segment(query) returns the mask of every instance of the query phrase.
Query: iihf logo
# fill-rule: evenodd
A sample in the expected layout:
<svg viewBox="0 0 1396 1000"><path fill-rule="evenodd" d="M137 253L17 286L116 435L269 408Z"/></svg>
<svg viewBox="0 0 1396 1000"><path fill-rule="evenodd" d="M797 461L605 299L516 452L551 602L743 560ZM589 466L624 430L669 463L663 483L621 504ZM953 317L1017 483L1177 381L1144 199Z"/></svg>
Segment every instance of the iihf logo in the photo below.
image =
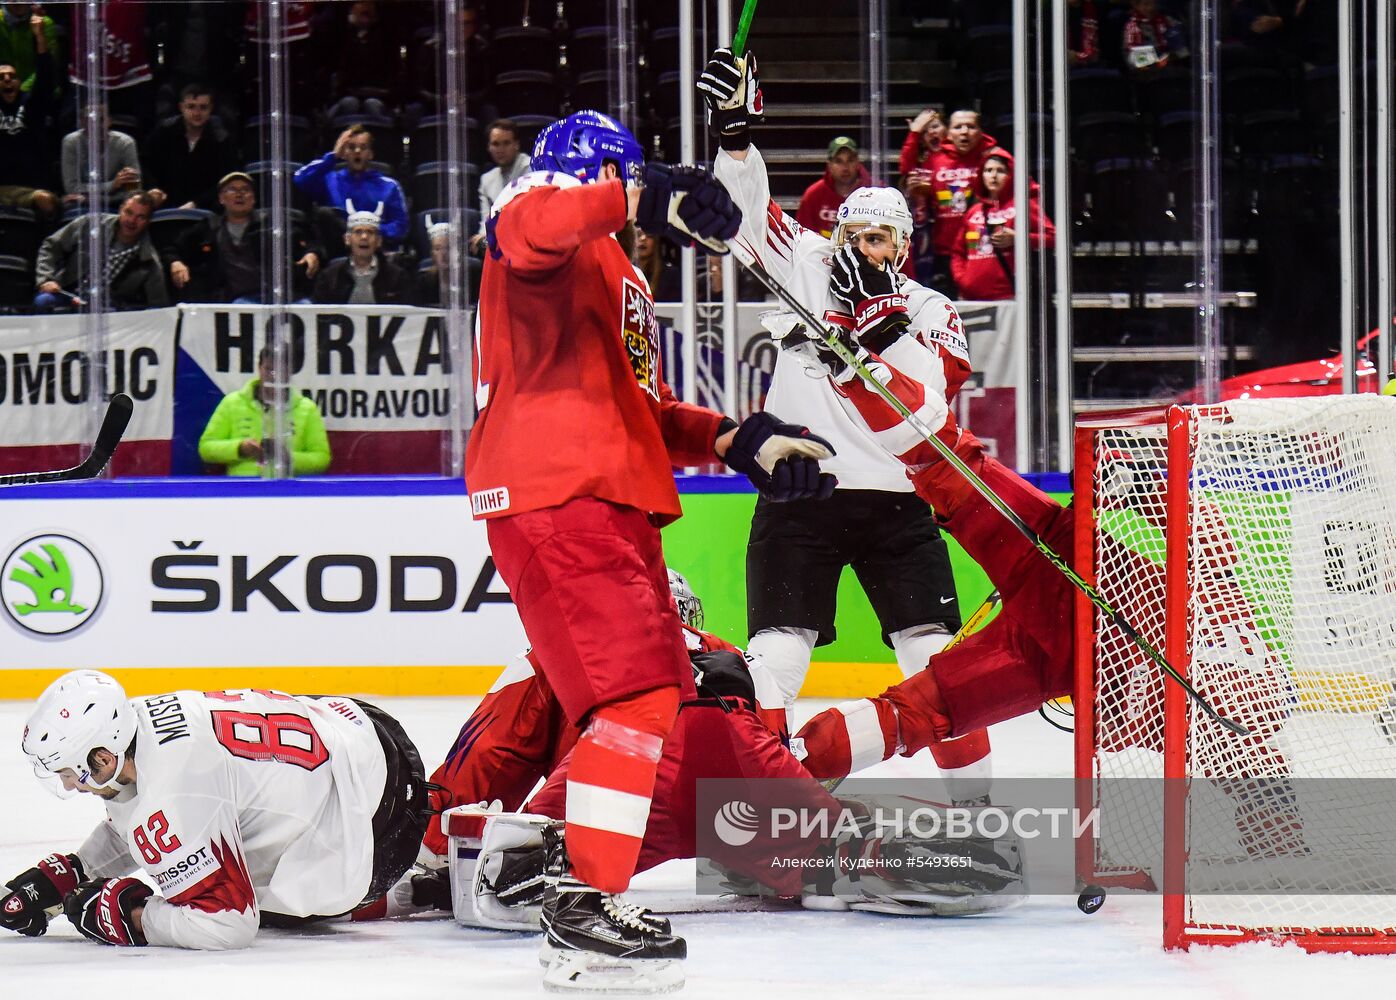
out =
<svg viewBox="0 0 1396 1000"><path fill-rule="evenodd" d="M718 837L729 846L740 847L749 843L756 837L758 830L758 813L754 806L744 801L734 800L723 805L714 816L714 830Z"/></svg>

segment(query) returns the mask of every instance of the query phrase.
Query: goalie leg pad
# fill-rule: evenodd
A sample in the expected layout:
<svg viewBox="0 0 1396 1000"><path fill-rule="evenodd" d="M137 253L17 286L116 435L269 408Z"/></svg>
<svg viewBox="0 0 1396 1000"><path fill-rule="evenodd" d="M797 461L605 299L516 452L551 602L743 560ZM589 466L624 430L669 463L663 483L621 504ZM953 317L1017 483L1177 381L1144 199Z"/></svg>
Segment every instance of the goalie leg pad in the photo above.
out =
<svg viewBox="0 0 1396 1000"><path fill-rule="evenodd" d="M543 868L542 828L551 822L547 817L503 812L497 804L478 803L454 808L442 816L442 827L450 839L449 868L453 915L456 922L469 926L508 930L538 930Z"/></svg>

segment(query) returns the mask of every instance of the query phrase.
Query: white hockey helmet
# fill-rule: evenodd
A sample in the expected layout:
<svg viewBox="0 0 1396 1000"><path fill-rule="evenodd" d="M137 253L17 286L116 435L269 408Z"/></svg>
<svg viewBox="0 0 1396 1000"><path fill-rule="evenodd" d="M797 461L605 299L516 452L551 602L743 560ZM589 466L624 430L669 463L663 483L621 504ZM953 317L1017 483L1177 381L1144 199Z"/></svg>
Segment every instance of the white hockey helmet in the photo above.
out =
<svg viewBox="0 0 1396 1000"><path fill-rule="evenodd" d="M683 575L672 569L668 569L668 580L671 593L678 615L682 623L696 630L702 630L704 619L702 602L696 595Z"/></svg>
<svg viewBox="0 0 1396 1000"><path fill-rule="evenodd" d="M30 759L35 773L50 790L61 797L67 797L76 791L65 787L59 772L69 768L81 783L104 788L111 787L125 763L127 750L136 734L136 714L121 685L110 676L94 670L78 670L62 675L44 691L26 722L22 743L23 751ZM115 772L106 782L93 782L88 762L89 753L98 748L105 748L117 757Z"/></svg>
<svg viewBox="0 0 1396 1000"><path fill-rule="evenodd" d="M913 227L913 219L905 199L897 189L888 187L859 187L846 197L837 210L833 239L835 246L841 246L846 240L848 226L877 226L889 229L899 250L897 261L898 266L909 251Z"/></svg>

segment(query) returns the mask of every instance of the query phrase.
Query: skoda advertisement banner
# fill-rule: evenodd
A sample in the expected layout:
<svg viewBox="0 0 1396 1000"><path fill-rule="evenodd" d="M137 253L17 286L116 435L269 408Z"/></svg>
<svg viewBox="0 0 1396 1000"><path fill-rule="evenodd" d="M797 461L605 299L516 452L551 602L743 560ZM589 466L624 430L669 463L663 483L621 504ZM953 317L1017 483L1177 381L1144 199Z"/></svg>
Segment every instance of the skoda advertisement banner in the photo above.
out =
<svg viewBox="0 0 1396 1000"><path fill-rule="evenodd" d="M0 532L1 670L168 667L412 667L501 666L527 645L517 613L489 555L484 526L472 520L464 492L457 495L357 496L225 496L7 500Z"/></svg>

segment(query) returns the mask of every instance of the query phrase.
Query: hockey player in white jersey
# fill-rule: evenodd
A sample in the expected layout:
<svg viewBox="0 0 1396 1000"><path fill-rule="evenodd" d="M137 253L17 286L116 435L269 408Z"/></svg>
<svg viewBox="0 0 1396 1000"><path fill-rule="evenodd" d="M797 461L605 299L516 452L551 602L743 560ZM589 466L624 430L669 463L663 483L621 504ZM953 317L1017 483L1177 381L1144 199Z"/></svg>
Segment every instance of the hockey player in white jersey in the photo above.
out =
<svg viewBox="0 0 1396 1000"><path fill-rule="evenodd" d="M904 466L890 459L887 445L847 415L821 365L803 363L801 354L820 351L814 340L799 349L779 351L767 405L828 437L837 455L821 466L839 478L831 500L771 504L757 501L747 553L749 651L766 665L791 706L808 671L814 646L833 642L837 583L844 565L854 568L905 677L918 673L958 630L960 617L948 552L930 510L917 500ZM729 246L739 259L760 264L820 318L849 330L855 341L896 365L911 365L926 388L951 400L971 371L967 343L956 308L946 297L898 273L909 252L913 221L902 194L893 188L865 187L853 191L838 209L832 241L802 227L771 198L765 164L749 133L764 111L754 56L737 59L729 49L716 50L697 84L720 147L713 170L742 211L742 226ZM990 786L988 734L981 730L932 748L954 799L967 802L985 799ZM794 314L775 313L763 319L775 339L785 348L803 335Z"/></svg>
<svg viewBox="0 0 1396 1000"><path fill-rule="evenodd" d="M0 904L0 925L29 936L42 935L59 907L86 938L110 945L232 949L250 945L260 925L291 926L313 918L340 915L382 895L414 861L429 817L424 773L416 750L397 722L375 707L343 697L296 697L267 690L187 691L130 699L115 680L95 670L67 673L44 691L26 725L22 746L40 779L62 797L84 792L102 797L108 815L74 854L52 854L9 882ZM159 891L130 875L142 868Z"/></svg>

